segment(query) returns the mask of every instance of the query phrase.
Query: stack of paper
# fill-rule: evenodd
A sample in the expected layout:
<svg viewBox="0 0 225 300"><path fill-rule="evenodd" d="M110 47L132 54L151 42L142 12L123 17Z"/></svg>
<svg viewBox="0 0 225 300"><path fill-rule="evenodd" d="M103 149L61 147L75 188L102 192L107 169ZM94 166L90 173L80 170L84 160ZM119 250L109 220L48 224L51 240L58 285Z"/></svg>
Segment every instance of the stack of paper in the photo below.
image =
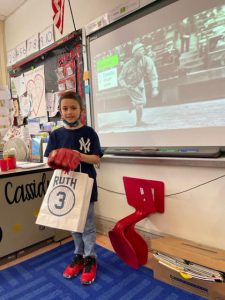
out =
<svg viewBox="0 0 225 300"><path fill-rule="evenodd" d="M159 263L173 270L178 272L185 278L196 278L204 280L213 281L224 282L224 275L223 273L216 270L205 267L186 260L180 258L169 256L165 254L159 252L155 252L153 255Z"/></svg>
<svg viewBox="0 0 225 300"><path fill-rule="evenodd" d="M43 162L38 163L36 162L20 161L18 161L16 164L17 168L21 168L26 169L31 168L35 168L39 167L44 166L47 164Z"/></svg>

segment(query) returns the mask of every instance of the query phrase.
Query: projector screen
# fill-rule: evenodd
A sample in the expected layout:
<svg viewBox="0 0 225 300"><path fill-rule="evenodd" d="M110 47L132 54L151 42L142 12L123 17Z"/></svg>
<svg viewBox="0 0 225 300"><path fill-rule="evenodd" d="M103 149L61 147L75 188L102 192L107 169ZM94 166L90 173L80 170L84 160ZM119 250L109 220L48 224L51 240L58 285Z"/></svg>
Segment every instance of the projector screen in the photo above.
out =
<svg viewBox="0 0 225 300"><path fill-rule="evenodd" d="M103 147L124 147L185 146L225 146L225 7L224 0L180 0L176 1L157 1L94 33L90 34L87 38L89 66L91 73L91 111L92 125L98 133Z"/></svg>

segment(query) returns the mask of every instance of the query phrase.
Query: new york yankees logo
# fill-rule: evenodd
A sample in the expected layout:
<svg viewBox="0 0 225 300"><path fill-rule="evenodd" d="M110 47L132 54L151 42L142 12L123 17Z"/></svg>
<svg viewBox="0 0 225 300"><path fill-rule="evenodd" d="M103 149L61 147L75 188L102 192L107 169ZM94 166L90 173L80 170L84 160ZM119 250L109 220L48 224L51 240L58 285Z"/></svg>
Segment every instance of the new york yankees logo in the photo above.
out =
<svg viewBox="0 0 225 300"><path fill-rule="evenodd" d="M84 150L84 153L86 153L90 152L90 143L91 145L89 137L85 143L83 136L79 141L80 145L80 149L79 147L80 150Z"/></svg>

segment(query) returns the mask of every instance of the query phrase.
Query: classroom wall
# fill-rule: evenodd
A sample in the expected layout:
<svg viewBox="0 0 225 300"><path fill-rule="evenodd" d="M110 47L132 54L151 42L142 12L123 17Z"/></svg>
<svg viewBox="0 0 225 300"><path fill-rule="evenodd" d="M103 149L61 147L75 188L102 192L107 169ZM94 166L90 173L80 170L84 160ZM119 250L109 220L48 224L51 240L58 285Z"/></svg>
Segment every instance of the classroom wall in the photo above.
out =
<svg viewBox="0 0 225 300"><path fill-rule="evenodd" d="M3 87L7 85L7 81L6 64L6 59L5 42L4 24L4 22L2 21L0 21L0 87Z"/></svg>
<svg viewBox="0 0 225 300"><path fill-rule="evenodd" d="M33 35L44 30L47 27L53 23L52 19L53 15L51 4L51 0L37 1L39 0L28 0L13 14L6 20L5 25L6 45L7 50L13 49L17 45ZM104 0L70 0L76 29L80 29L91 21L117 6L126 2L126 0L114 0L112 1L108 0L102 1ZM56 41L74 30L74 27L68 2L67 0L65 1L64 20L64 33L62 36L56 29L55 34Z"/></svg>
<svg viewBox="0 0 225 300"><path fill-rule="evenodd" d="M156 233L170 234L207 245L225 249L225 241L224 237L225 220L224 216L225 206L224 194L225 188L225 181L222 177L221 179L202 186L185 193L165 198L165 214L156 214L146 219L138 224L143 231ZM96 206L96 215L102 219L116 221L124 217L132 212L132 208L128 206L125 195L116 194L115 192L125 193L122 180L122 176L128 176L156 180L165 181L166 195L186 190L222 175L225 174L224 168L214 167L207 167L183 164L167 164L165 160L155 164L153 159L144 164L134 161L131 163L107 161L103 158L98 174L99 196L99 200ZM14 48L17 44L25 40L34 34L41 31L46 27L52 23L52 18L51 1L28 0L20 9L7 19L5 23L6 45L7 50ZM125 2L120 0L72 0L71 3L77 30L89 22L106 12ZM65 17L65 35L74 30L66 0ZM56 39L61 38L60 34L56 33ZM108 191L101 189L101 187L108 190Z"/></svg>
<svg viewBox="0 0 225 300"><path fill-rule="evenodd" d="M225 221L224 215L225 207L224 195L225 187L225 180L222 178L185 193L172 196L165 196L165 214L156 213L138 224L142 230L158 234L168 234L194 241L203 244L220 248L225 249L224 231ZM97 207L97 213L109 219L114 219L118 220L133 212L132 207L129 207L126 201L126 196L115 194L112 192L124 193L122 177L125 176L163 181L165 184L165 194L168 195L180 192L191 188L225 174L224 168L208 167L195 167L196 163L186 167L183 163L178 165L161 160L157 164L154 159L148 161L150 162L138 163L126 163L123 161L115 163L111 160L102 163L98 174L98 185L110 191L99 189L100 198Z"/></svg>

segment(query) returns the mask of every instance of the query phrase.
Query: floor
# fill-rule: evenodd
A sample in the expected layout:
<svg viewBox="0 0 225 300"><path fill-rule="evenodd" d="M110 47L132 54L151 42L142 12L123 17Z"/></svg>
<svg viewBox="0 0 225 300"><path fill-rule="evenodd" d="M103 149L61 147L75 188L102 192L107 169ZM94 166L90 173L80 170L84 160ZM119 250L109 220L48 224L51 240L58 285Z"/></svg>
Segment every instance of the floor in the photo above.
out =
<svg viewBox="0 0 225 300"><path fill-rule="evenodd" d="M72 240L72 238L70 237L58 242L54 242L48 245L21 257L7 263L0 266L0 270L6 269L7 268L11 266L19 263L23 261L33 257L50 250L55 248L59 246ZM97 235L97 244L109 250L114 251L112 247L111 243L108 237L109 236L98 234ZM152 268L151 267L151 261L152 255L149 251L148 263L147 261L146 267Z"/></svg>

